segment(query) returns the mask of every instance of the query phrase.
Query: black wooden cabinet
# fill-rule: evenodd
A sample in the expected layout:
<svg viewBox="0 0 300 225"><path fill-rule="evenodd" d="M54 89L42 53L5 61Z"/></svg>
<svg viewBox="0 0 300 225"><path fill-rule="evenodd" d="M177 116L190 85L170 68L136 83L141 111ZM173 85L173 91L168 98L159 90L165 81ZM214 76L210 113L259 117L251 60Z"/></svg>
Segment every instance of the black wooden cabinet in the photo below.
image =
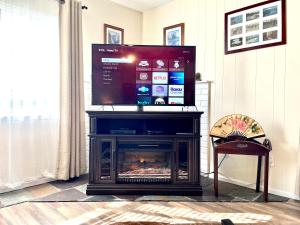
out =
<svg viewBox="0 0 300 225"><path fill-rule="evenodd" d="M96 171L94 174L94 179L95 183L114 183L115 181L115 168L114 163L115 159L116 143L116 138L114 137L100 138L102 137L96 137L96 144L93 150L95 151L91 154L93 155L94 171Z"/></svg>
<svg viewBox="0 0 300 225"><path fill-rule="evenodd" d="M202 112L117 112L95 111L87 111L90 118L90 146L89 183L87 187L87 194L176 194L197 195L202 194L200 175L200 119Z"/></svg>

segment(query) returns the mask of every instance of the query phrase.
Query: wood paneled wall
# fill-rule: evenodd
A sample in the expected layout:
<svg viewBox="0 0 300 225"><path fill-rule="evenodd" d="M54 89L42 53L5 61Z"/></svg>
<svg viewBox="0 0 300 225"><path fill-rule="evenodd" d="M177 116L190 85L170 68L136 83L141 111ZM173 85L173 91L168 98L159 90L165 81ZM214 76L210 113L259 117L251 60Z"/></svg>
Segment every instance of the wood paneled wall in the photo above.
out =
<svg viewBox="0 0 300 225"><path fill-rule="evenodd" d="M271 154L270 185L271 192L295 198L299 198L300 136L300 68L299 64L300 44L299 40L300 32L298 28L300 1L287 0L287 45L261 49L228 55L224 55L224 13L239 8L261 2L257 0L175 0L162 6L143 13L143 44L163 44L163 27L183 22L185 23L185 45L197 45L197 69L205 79L212 81L211 88L211 125L219 118L227 114L236 113L243 113L255 118L263 127L268 137L272 140L273 150ZM256 159L245 156L231 156L224 161L220 171L233 181L246 185L255 184Z"/></svg>

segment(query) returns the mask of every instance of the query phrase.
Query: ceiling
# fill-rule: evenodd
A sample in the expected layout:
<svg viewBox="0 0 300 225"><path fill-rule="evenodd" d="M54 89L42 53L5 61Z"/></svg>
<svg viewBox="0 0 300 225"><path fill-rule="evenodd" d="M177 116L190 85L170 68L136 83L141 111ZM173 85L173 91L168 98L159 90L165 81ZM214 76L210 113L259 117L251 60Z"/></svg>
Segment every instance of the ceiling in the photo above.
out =
<svg viewBox="0 0 300 225"><path fill-rule="evenodd" d="M139 11L143 11L142 12L150 9L153 8L157 7L166 3L173 1L174 0L111 0L111 1L123 6Z"/></svg>

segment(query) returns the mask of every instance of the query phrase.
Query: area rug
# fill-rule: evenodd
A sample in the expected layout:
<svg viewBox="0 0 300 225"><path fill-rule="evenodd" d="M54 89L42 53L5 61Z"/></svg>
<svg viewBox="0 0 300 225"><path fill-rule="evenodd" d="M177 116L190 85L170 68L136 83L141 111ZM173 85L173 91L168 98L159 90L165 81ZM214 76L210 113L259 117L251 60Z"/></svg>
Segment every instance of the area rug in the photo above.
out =
<svg viewBox="0 0 300 225"><path fill-rule="evenodd" d="M170 223L166 223L152 222L117 222L110 225L171 225ZM194 223L191 225L220 225L220 223ZM176 223L176 225L189 225L187 224L180 224Z"/></svg>
<svg viewBox="0 0 300 225"><path fill-rule="evenodd" d="M88 175L84 175L79 178L68 181L56 181L31 187L16 191L0 194L0 208L24 202L77 202L75 201L84 202L100 202L137 201L161 201L196 202L263 202L263 193L261 192L257 193L252 189L232 184L225 182L219 181L219 196L215 198L213 188L213 180L202 176L203 196L176 196L154 195L103 195L87 196L85 193L88 180ZM284 202L289 200L288 198L276 195L269 194L269 202Z"/></svg>

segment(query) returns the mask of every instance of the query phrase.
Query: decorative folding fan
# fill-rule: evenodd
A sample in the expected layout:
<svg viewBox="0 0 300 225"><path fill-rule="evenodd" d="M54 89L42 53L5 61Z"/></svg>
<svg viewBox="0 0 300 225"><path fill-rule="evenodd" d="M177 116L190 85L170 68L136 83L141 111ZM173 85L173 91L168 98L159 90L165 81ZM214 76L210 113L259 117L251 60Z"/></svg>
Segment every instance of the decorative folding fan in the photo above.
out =
<svg viewBox="0 0 300 225"><path fill-rule="evenodd" d="M233 114L224 117L217 121L212 128L210 132L210 136L222 138L226 138L232 136L242 136L248 138L254 138L266 136L260 124L256 121L248 116L239 114Z"/></svg>

